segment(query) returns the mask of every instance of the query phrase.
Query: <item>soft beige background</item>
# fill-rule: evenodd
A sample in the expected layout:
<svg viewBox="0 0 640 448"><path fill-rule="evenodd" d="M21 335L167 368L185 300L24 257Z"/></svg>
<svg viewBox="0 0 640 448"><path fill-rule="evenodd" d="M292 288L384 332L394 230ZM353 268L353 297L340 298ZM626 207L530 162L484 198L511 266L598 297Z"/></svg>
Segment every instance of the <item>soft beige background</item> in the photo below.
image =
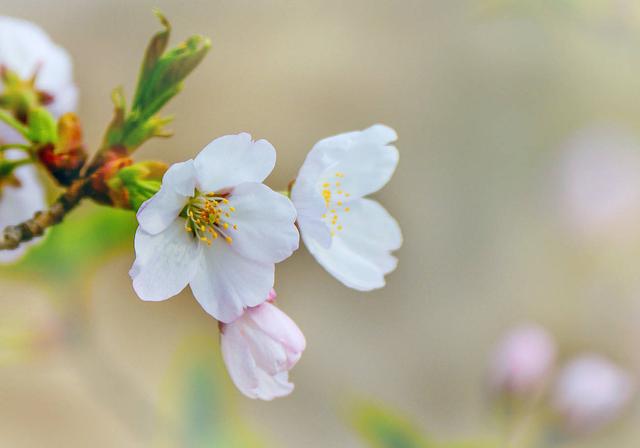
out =
<svg viewBox="0 0 640 448"><path fill-rule="evenodd" d="M383 290L365 294L346 289L316 265L304 249L278 267L277 284L281 306L297 321L307 336L308 349L293 375L297 390L291 397L266 404L237 397L240 413L277 447L362 447L343 420L344 403L354 395L372 396L412 416L423 428L444 439L487 435L497 430L483 386L487 354L502 331L516 322L533 319L548 325L563 342L563 353L600 349L631 368L640 366L637 347L640 304L636 295L639 267L637 238L601 246L577 244L558 218L554 175L558 147L576 130L600 122L619 122L640 134L640 36L631 2L530 2L528 6L510 7L507 1L222 1L0 0L0 13L35 20L73 54L81 96L80 112L89 143L95 148L110 117L109 91L121 83L131 95L140 57L149 36L158 29L150 8L160 6L174 26L174 42L196 32L212 37L213 50L168 110L176 116L174 139L147 144L136 157L161 158L170 162L190 158L213 137L246 130L275 144L279 164L267 183L281 189L293 178L307 151L322 137L383 122L398 130L401 161L395 177L377 197L401 223L406 243L398 254L400 263ZM187 293L162 304L141 303L132 292L127 273L134 253L130 250L112 258L96 271L89 290L90 330L105 352L93 357L68 355L0 370L0 446L124 447L140 445L149 418L128 402L132 395L154 404L164 373L182 336L204 329L216 344L216 328ZM637 447L637 421L630 421L579 446ZM45 284L29 286L2 278L0 297L7 307L47 293ZM93 378L104 377L103 365L113 366L135 384L135 391L121 389L118 380L94 387Z"/></svg>

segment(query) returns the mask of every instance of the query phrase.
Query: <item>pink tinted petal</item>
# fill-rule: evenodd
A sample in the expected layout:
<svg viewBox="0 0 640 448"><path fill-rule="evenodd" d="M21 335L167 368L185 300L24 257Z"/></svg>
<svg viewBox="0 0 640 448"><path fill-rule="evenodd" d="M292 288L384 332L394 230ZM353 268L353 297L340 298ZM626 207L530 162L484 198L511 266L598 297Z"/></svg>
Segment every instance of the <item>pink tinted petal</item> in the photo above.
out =
<svg viewBox="0 0 640 448"><path fill-rule="evenodd" d="M261 305L247 310L241 317L230 323L221 325L221 340L224 359L232 379L241 392L250 397L268 400L291 393L294 385L288 381L288 372L300 358L304 345L304 338L295 324L272 304L266 302Z"/></svg>
<svg viewBox="0 0 640 448"><path fill-rule="evenodd" d="M276 306L270 303L265 303L257 307L252 309L247 314L247 318L251 320L254 324L270 337L283 344L291 351L300 352L304 351L306 345L306 341L304 335L294 321Z"/></svg>
<svg viewBox="0 0 640 448"><path fill-rule="evenodd" d="M258 378L259 384L255 391L256 397L262 400L269 401L273 399L289 395L294 389L294 385L288 381L288 372L284 371L272 376L263 371L259 370L258 373Z"/></svg>
<svg viewBox="0 0 640 448"><path fill-rule="evenodd" d="M235 386L244 394L250 398L258 398L255 392L258 386L258 381L256 365L248 345L244 343L240 328L225 325L221 334L221 348L222 356L228 372Z"/></svg>

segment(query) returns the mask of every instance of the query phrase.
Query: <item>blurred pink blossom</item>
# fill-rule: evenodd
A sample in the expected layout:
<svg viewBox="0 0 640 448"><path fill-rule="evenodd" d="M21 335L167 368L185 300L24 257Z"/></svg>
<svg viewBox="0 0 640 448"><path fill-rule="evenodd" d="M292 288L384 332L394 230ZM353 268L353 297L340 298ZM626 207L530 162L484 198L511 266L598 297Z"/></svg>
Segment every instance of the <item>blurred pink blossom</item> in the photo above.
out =
<svg viewBox="0 0 640 448"><path fill-rule="evenodd" d="M499 391L517 395L523 395L533 393L540 389L553 368L556 354L556 347L553 339L543 327L533 324L524 324L509 331L497 346L492 359L490 377L493 388Z"/></svg>
<svg viewBox="0 0 640 448"><path fill-rule="evenodd" d="M48 109L56 116L75 110L78 96L77 89L73 81L72 61L66 50L53 42L43 29L33 23L20 19L0 15L0 66L10 69L24 80L36 75L36 88L44 92L51 97L52 102L48 105ZM21 137L14 131L4 124L0 124L0 140L11 142L20 141ZM4 90L1 82L0 84L0 91Z"/></svg>
<svg viewBox="0 0 640 448"><path fill-rule="evenodd" d="M617 235L622 230L630 230L639 222L640 212L640 146L637 140L631 133L612 127L595 127L583 130L570 139L565 146L560 166L561 186L561 202L562 212L570 228L581 236L592 237Z"/></svg>
<svg viewBox="0 0 640 448"><path fill-rule="evenodd" d="M557 412L563 417L566 427L573 432L587 432L598 428L616 418L632 398L635 388L634 382L630 374L603 357L595 354L587 354L573 360L563 369L558 378L553 392L553 405Z"/></svg>

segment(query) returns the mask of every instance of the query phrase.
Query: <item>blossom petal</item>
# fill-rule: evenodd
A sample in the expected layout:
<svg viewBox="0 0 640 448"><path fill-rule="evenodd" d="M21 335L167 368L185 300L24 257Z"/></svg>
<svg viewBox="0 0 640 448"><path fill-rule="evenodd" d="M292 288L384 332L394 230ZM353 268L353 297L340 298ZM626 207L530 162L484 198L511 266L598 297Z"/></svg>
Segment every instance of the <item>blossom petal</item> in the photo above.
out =
<svg viewBox="0 0 640 448"><path fill-rule="evenodd" d="M259 384L257 388L254 392L257 398L262 400L269 401L275 398L286 396L290 394L294 389L294 384L288 381L288 371L282 371L275 375L270 375L264 371L258 369L258 378Z"/></svg>
<svg viewBox="0 0 640 448"><path fill-rule="evenodd" d="M183 219L176 219L162 232L154 235L147 233L143 228L139 227L136 233L135 240L136 259L129 273L133 280L133 287L137 294L142 300L153 301L159 301L167 299L179 293L189 283L196 273L202 248L198 240L184 230Z"/></svg>
<svg viewBox="0 0 640 448"><path fill-rule="evenodd" d="M218 239L214 241L213 245L204 249L198 272L190 284L195 297L204 309L215 318L222 322L231 322L242 315L243 311L246 307L257 306L266 300L274 282L274 264L261 262L248 259L240 255L222 240Z"/></svg>
<svg viewBox="0 0 640 448"><path fill-rule="evenodd" d="M300 357L306 346L306 341L304 336L299 328L291 318L276 306L267 302L256 308L251 309L247 314L247 319L249 319L262 331L278 342L285 346L289 355L296 354L288 357L288 369L292 368Z"/></svg>
<svg viewBox="0 0 640 448"><path fill-rule="evenodd" d="M239 327L231 325L224 327L224 331L221 334L221 353L228 372L233 382L240 391L250 398L257 398L255 391L258 386L258 379L256 374L257 368L256 363L252 356L249 346L245 343Z"/></svg>
<svg viewBox="0 0 640 448"><path fill-rule="evenodd" d="M294 385L288 382L288 372L284 371L271 375L258 367L247 342L244 338L240 327L230 325L225 327L221 337L221 348L223 359L232 380L238 389L246 396L253 399L271 400L275 398L287 395L292 392Z"/></svg>
<svg viewBox="0 0 640 448"><path fill-rule="evenodd" d="M375 201L367 199L362 199L352 202L350 212L341 214L338 220L343 230L335 230L330 248L326 249L320 246L315 240L307 238L303 232L303 238L309 250L319 263L331 274L346 285L352 288L365 291L382 287L385 283L384 275L392 271L397 266L397 260L390 252L399 248L402 242L402 237L400 229L397 223L382 206Z"/></svg>
<svg viewBox="0 0 640 448"><path fill-rule="evenodd" d="M200 189L206 192L215 192L238 185L245 182L262 182L271 172L275 166L276 154L274 147L266 140L251 141L251 134L245 133L234 135L229 135L217 138L207 145L198 155L195 159L195 163Z"/></svg>
<svg viewBox="0 0 640 448"><path fill-rule="evenodd" d="M364 130L345 133L323 139L317 143L309 153L292 188L291 197L298 212L298 224L306 240L315 240L316 244L326 249L331 245L330 229L322 222L321 216L330 208L341 202L345 203L376 191L383 187L391 177L397 165L399 157L397 149L387 144L398 138L396 132L389 127L378 124Z"/></svg>
<svg viewBox="0 0 640 448"><path fill-rule="evenodd" d="M275 192L263 184L257 183L244 183L234 188L229 199L230 206L235 208L228 220L229 225L233 224L237 225L237 231L230 227L227 234L232 235L233 241L231 248L243 256L247 258L263 262L279 262L287 258L299 247L299 234L294 224L296 219L296 210L290 200L283 195Z"/></svg>
<svg viewBox="0 0 640 448"><path fill-rule="evenodd" d="M14 171L14 175L19 182L21 186L15 186L4 184L0 186L0 229L10 225L14 225L33 217L36 211L43 210L46 206L46 197L45 192L38 177L35 166L21 166ZM23 244L17 249L0 251L0 263L7 263L14 262L23 255L28 247L32 243ZM23 156L19 151L9 150L5 154L9 159Z"/></svg>
<svg viewBox="0 0 640 448"><path fill-rule="evenodd" d="M324 248L328 248L331 243L331 237L329 228L322 219L321 216L326 212L327 208L325 201L317 190L315 181L311 184L307 179L299 178L294 185L291 192L291 199L297 211L297 221L301 231L308 238L312 238Z"/></svg>
<svg viewBox="0 0 640 448"><path fill-rule="evenodd" d="M195 187L195 172L193 160L174 164L168 169L163 178L161 189L152 197L143 203L137 213L137 218L140 225L148 234L157 234L165 230L177 217L185 205L188 197L193 196Z"/></svg>
<svg viewBox="0 0 640 448"><path fill-rule="evenodd" d="M340 182L340 188L354 199L370 194L379 190L387 183L395 171L399 158L399 153L395 146L387 145L387 139L396 134L392 129L378 125L349 138L336 136L334 140L326 139L321 147L330 147L330 145L342 145L344 152L335 163L328 166L321 175L319 180L320 184Z"/></svg>
<svg viewBox="0 0 640 448"><path fill-rule="evenodd" d="M244 335L246 343L249 345L253 357L258 367L270 375L274 375L287 368L288 364L287 359L287 351L285 346L266 334L250 322L250 323L244 326ZM245 314L252 312L249 309ZM261 306L255 308L260 308Z"/></svg>

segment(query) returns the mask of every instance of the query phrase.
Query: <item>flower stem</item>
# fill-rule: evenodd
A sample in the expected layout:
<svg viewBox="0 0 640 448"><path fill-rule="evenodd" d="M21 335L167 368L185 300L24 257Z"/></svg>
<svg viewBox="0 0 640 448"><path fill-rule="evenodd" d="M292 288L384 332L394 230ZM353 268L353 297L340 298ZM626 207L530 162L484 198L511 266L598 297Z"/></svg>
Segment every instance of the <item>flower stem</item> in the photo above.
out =
<svg viewBox="0 0 640 448"><path fill-rule="evenodd" d="M0 120L8 125L14 129L18 132L24 137L29 140L29 129L21 123L15 118L14 118L12 114L5 110L0 109Z"/></svg>
<svg viewBox="0 0 640 448"><path fill-rule="evenodd" d="M41 211L36 213L34 217L22 223L15 225L6 227L0 234L0 250L9 250L17 248L20 244L31 240L43 234L47 228L52 226L62 221L66 214L78 205L81 200L89 194L90 178L83 178L76 181L63 193L47 211Z"/></svg>
<svg viewBox="0 0 640 448"><path fill-rule="evenodd" d="M15 143L11 143L13 144L1 144L0 147L0 153L11 149L18 149L23 150L29 152L31 149L31 145Z"/></svg>

